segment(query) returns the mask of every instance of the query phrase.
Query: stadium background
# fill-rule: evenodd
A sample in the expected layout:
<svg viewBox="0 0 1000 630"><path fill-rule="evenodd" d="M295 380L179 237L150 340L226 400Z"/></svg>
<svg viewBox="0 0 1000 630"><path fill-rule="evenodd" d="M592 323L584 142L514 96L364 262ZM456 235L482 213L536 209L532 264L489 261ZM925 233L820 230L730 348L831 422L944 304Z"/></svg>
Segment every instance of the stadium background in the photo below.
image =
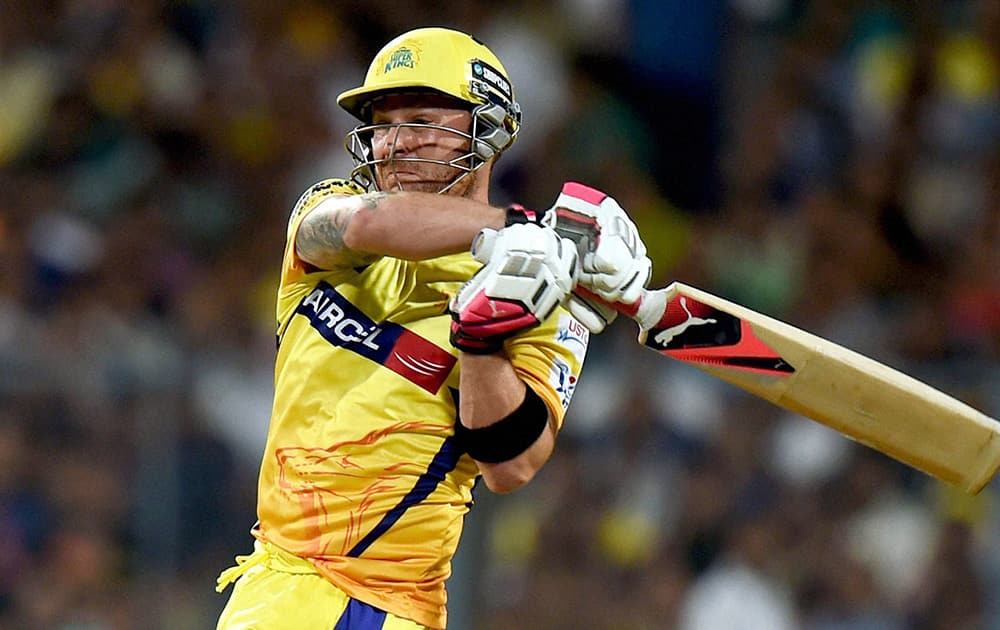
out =
<svg viewBox="0 0 1000 630"><path fill-rule="evenodd" d="M352 120L335 105L336 93L359 82L369 58L391 35L432 23L474 32L504 59L525 112L521 138L499 164L493 201L547 207L566 178L610 190L637 219L654 257L655 286L680 278L878 357L1000 417L1000 4L994 0L862 1L842 0L583 0L437 3L428 2L5 0L0 6L0 628L210 628L226 597L213 592L215 574L248 549L256 472L269 409L273 332L272 297L287 213L301 191L317 179L349 172L341 141ZM528 490L503 498L480 492L451 582L453 628L809 628L1000 628L1000 523L996 483L970 499L827 430L633 346L634 324L622 321L596 342L553 460Z"/></svg>

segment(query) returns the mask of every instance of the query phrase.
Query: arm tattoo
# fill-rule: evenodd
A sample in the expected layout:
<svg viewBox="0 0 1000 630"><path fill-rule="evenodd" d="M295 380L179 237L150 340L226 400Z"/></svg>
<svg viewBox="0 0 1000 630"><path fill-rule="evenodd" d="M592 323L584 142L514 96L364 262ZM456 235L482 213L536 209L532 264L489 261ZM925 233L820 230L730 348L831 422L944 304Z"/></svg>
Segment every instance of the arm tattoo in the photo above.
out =
<svg viewBox="0 0 1000 630"><path fill-rule="evenodd" d="M362 209L376 209L387 193L378 192L364 195L359 200L359 204L311 214L301 223L296 239L296 246L299 256L305 260L317 263L320 267L361 267L375 262L381 256L377 254L353 251L345 245L344 238L351 220L355 213Z"/></svg>
<svg viewBox="0 0 1000 630"><path fill-rule="evenodd" d="M361 199L367 209L377 209L379 205L384 199L388 197L390 193L381 191L376 192L363 195Z"/></svg>

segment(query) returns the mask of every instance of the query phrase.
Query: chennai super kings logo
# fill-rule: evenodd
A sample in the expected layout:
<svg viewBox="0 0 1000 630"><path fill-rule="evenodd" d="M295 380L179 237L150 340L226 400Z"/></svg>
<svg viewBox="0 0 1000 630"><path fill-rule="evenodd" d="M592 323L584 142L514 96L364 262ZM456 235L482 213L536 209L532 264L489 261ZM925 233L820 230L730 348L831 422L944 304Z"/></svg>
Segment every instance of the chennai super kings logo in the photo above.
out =
<svg viewBox="0 0 1000 630"><path fill-rule="evenodd" d="M395 69L400 68L414 68L419 59L419 50L408 46L402 46L390 52L388 58L383 62L382 69L382 73L386 74Z"/></svg>

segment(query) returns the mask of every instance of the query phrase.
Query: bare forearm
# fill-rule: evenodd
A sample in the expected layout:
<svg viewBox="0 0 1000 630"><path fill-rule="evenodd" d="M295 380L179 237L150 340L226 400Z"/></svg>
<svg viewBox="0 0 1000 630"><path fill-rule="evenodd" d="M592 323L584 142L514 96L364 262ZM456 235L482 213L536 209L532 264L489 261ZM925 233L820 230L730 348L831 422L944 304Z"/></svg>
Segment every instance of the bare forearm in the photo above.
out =
<svg viewBox="0 0 1000 630"><path fill-rule="evenodd" d="M469 429L478 429L498 422L519 407L525 397L526 386L503 354L481 355L462 353L461 358L460 409L461 422ZM531 446L518 456L502 463L491 463L477 462L487 486L495 492L505 493L515 490L527 483L547 461L553 450L555 442L555 432L550 421L543 432Z"/></svg>
<svg viewBox="0 0 1000 630"><path fill-rule="evenodd" d="M392 192L332 197L323 201L303 220L296 237L296 252L302 259L320 268L331 269L338 266L361 266L383 256L415 260L425 259L467 250L472 240L482 227L503 227L505 215L504 210L464 198L413 192Z"/></svg>

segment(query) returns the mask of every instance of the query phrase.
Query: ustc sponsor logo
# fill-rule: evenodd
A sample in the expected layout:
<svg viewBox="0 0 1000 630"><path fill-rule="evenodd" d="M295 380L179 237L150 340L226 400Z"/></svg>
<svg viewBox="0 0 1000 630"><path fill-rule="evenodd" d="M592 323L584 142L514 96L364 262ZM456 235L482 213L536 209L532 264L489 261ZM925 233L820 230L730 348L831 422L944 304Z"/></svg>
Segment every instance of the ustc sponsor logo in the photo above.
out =
<svg viewBox="0 0 1000 630"><path fill-rule="evenodd" d="M558 328L557 327L555 338L557 342L567 349L582 363L588 347L589 333L588 329L581 323L569 315L564 314L560 314Z"/></svg>

